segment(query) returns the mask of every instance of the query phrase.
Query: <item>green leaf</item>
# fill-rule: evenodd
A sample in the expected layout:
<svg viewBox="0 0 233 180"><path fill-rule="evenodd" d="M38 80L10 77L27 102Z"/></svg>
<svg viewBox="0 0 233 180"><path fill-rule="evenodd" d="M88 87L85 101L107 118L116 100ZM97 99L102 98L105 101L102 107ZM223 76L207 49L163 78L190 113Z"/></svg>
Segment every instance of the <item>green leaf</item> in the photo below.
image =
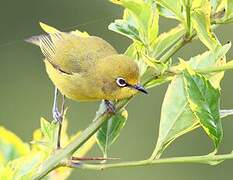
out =
<svg viewBox="0 0 233 180"><path fill-rule="evenodd" d="M150 6L151 2L145 2L142 0L118 0L116 1L112 0L117 4L119 4L128 9L132 12L133 12L134 16L137 17L138 21L144 25L146 27L148 23L148 20L150 16Z"/></svg>
<svg viewBox="0 0 233 180"><path fill-rule="evenodd" d="M182 75L177 75L172 81L169 86L166 93L162 106L161 112L161 116L159 132L159 136L157 142L156 148L153 154L154 157L159 157L167 146L178 137L196 128L198 124L197 120L194 116L188 104L188 100L186 96L184 83ZM192 58L187 62L193 69L197 68L201 68L215 66L222 62L221 58L225 56L226 53L232 45L228 44L218 49L214 52L208 51L200 55L196 56ZM220 81L223 77L223 73L214 73L209 75L206 75L210 80L212 84L215 88L219 88Z"/></svg>
<svg viewBox="0 0 233 180"><path fill-rule="evenodd" d="M160 77L156 79L149 81L151 82L146 83L145 88L148 89L153 87L158 86L167 82L171 81L173 78L174 77L162 77L164 76Z"/></svg>
<svg viewBox="0 0 233 180"><path fill-rule="evenodd" d="M3 127L0 127L0 146L1 162L5 164L6 163L9 161L13 160L22 156L28 153L29 153L30 149L28 144L25 143L18 137L13 133L9 131Z"/></svg>
<svg viewBox="0 0 233 180"><path fill-rule="evenodd" d="M195 1L196 3L192 5L195 6L192 15L192 24L197 33L197 34L199 38L202 42L204 44L211 50L215 50L216 47L220 45L219 44L214 35L211 31L210 14L211 16L211 5L209 1L207 0L197 0Z"/></svg>
<svg viewBox="0 0 233 180"><path fill-rule="evenodd" d="M130 38L130 39L140 41L139 33L137 29L133 26L127 23L126 21L122 20L116 20L114 21L116 22L112 23L108 26L109 30L111 30L118 33Z"/></svg>
<svg viewBox="0 0 233 180"><path fill-rule="evenodd" d="M44 152L30 152L30 153L20 158L16 159L12 161L7 164L7 169L11 169L13 172L13 177L16 179L23 179L27 180L28 179L32 179L33 174L36 172L37 172L39 165L44 161L47 156Z"/></svg>
<svg viewBox="0 0 233 180"><path fill-rule="evenodd" d="M177 1L171 0L157 0L156 3L157 3L166 9L168 10L166 10L162 9L162 12L160 7L160 13L161 11L163 16L164 15L167 17L173 17L175 16L179 21L183 22L184 20L182 13L182 5L180 1L178 0ZM171 14L174 14L174 16L169 15ZM170 16L167 16L168 15Z"/></svg>
<svg viewBox="0 0 233 180"><path fill-rule="evenodd" d="M134 26L138 31L140 35L140 38L143 43L146 44L147 40L147 29L149 25L148 23L151 15L151 6L147 3L141 0L116 0L118 1L113 0L112 2L113 2L122 6L125 8L126 8L127 16L130 16L130 19L133 19L134 24L135 22ZM125 15L124 18L125 19L126 19Z"/></svg>
<svg viewBox="0 0 233 180"><path fill-rule="evenodd" d="M167 32L160 34L157 39L156 39L152 45L152 56L156 59L158 59L163 53L167 51L169 47L170 47L180 39L185 33L185 29L180 25L176 27Z"/></svg>
<svg viewBox="0 0 233 180"><path fill-rule="evenodd" d="M107 121L105 122L97 132L96 135L97 142L99 146L103 153L104 157L107 157L107 154L110 146L113 144L120 134L121 129L123 128L126 122L127 118L127 111L125 110L121 110L123 111L118 112L114 115ZM102 102L100 106L100 108L97 114L103 113L105 110L105 104Z"/></svg>
<svg viewBox="0 0 233 180"><path fill-rule="evenodd" d="M217 11L217 9L219 6L222 0L210 0L211 5L212 9L212 11L213 13Z"/></svg>
<svg viewBox="0 0 233 180"><path fill-rule="evenodd" d="M191 31L191 2L193 1L189 0L180 0L181 2L184 13L183 13L185 17L185 25L188 37L189 35L190 37Z"/></svg>
<svg viewBox="0 0 233 180"><path fill-rule="evenodd" d="M202 126L209 137L213 140L216 149L217 148L218 148L223 136L223 132L220 117L219 110L220 106L219 101L220 97L220 93L219 89L215 89L211 84L209 80L207 79L202 75L195 73L190 72L186 69L183 73L184 75L184 79L186 92L188 96L188 98L189 106L196 118Z"/></svg>
<svg viewBox="0 0 233 180"><path fill-rule="evenodd" d="M57 124L56 124L52 122L51 123L46 120L47 119L41 118L40 121L41 127L41 131L45 139L46 140L47 140L50 145L53 146L55 142L54 143L55 137L55 136L57 129Z"/></svg>
<svg viewBox="0 0 233 180"><path fill-rule="evenodd" d="M231 43L229 43L221 47L218 47L214 52L208 51L200 55L193 57L187 62L193 69L209 67L214 66L220 66L226 64L225 55L229 50L231 47ZM210 80L210 81L212 85L216 88L220 88L220 82L222 79L224 75L224 72L221 72L217 73L213 73L204 75Z"/></svg>
<svg viewBox="0 0 233 180"><path fill-rule="evenodd" d="M184 83L181 75L175 77L169 85L164 98L161 110L161 115L159 131L159 136L157 141L156 148L154 152L154 156L158 158L169 144L178 137L193 129L197 124L198 123L194 117L188 105L188 103L187 99L185 95L184 87Z"/></svg>
<svg viewBox="0 0 233 180"><path fill-rule="evenodd" d="M226 19L231 18L233 17L233 0L227 0L226 16L228 18Z"/></svg>
<svg viewBox="0 0 233 180"><path fill-rule="evenodd" d="M125 23L129 26L133 27L134 31L137 30L137 34L139 37L133 39L135 39L140 40L144 45L148 45L156 39L158 32L158 18L159 18L156 4L152 1L134 0L113 0L111 1L122 6L125 8L123 20L127 22ZM111 31L115 27L111 27L112 25L110 27Z"/></svg>
<svg viewBox="0 0 233 180"><path fill-rule="evenodd" d="M166 17L167 18L176 19L176 16L168 9L158 4L157 3L158 10L160 15Z"/></svg>
<svg viewBox="0 0 233 180"><path fill-rule="evenodd" d="M130 57L136 61L139 67L140 78L144 73L145 73L147 69L147 65L143 59L142 57L142 53L145 52L145 48L143 47L141 43L140 43L135 42L131 44L126 51L125 54Z"/></svg>
<svg viewBox="0 0 233 180"><path fill-rule="evenodd" d="M150 19L151 13L151 3L145 2L141 0L121 0L116 2L121 5L130 11L135 18L135 19L140 27L144 29L144 33L146 28L147 30L148 25L148 19Z"/></svg>
<svg viewBox="0 0 233 180"><path fill-rule="evenodd" d="M151 9L151 13L148 24L148 38L149 44L153 43L156 39L158 35L159 27L159 13L157 8L154 2L151 6L152 7Z"/></svg>

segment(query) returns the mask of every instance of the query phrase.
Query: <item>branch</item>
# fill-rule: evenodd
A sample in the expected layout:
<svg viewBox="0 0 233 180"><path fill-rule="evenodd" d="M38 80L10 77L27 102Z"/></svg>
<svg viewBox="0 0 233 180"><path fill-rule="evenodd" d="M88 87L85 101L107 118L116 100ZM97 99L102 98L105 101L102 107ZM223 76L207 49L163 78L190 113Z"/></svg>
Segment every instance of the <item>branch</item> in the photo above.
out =
<svg viewBox="0 0 233 180"><path fill-rule="evenodd" d="M231 60L231 61L227 63L224 65L211 67L203 68L198 68L192 70L195 71L195 72L203 74L214 73L222 71L229 70L233 69L233 60ZM170 68L170 70L169 68L167 72L169 73L178 74L182 73L183 70L181 69L177 69L177 67L175 66L173 67Z"/></svg>
<svg viewBox="0 0 233 180"><path fill-rule="evenodd" d="M90 124L88 128L85 129L79 137L75 139L66 146L65 148L58 150L52 155L43 163L42 163L37 172L33 178L34 179L39 179L43 177L52 170L58 166L61 161L69 156L70 156L87 141L99 128L105 121L111 117L111 113L106 112L106 113L103 114Z"/></svg>
<svg viewBox="0 0 233 180"><path fill-rule="evenodd" d="M191 7L190 0L188 0L185 8L186 12L186 22L187 30L186 37L189 37L191 34L191 11L190 13Z"/></svg>
<svg viewBox="0 0 233 180"><path fill-rule="evenodd" d="M233 63L227 63L227 64L219 66L213 67L204 68L194 69L195 72L196 70L196 72L205 74L207 73L211 73L223 71L233 69Z"/></svg>
<svg viewBox="0 0 233 180"><path fill-rule="evenodd" d="M99 164L92 164L72 163L64 163L63 166L67 166L68 167L85 169L92 170L102 170L111 168L128 167L146 166L158 164L177 163L197 163L204 164L215 165L219 163L224 160L233 159L233 153L229 153L231 154L214 155L194 156L181 157L177 157L158 159L153 160L147 159L149 160L134 161L130 161L119 163Z"/></svg>
<svg viewBox="0 0 233 180"><path fill-rule="evenodd" d="M170 58L180 49L187 43L190 41L188 40L184 37L181 38L175 43L173 47L170 48L160 59L160 61L163 63L167 63L165 62L169 61Z"/></svg>
<svg viewBox="0 0 233 180"><path fill-rule="evenodd" d="M46 161L42 163L38 169L37 173L34 175L33 179L39 179L43 177L58 166L59 166L62 161L63 160L72 156L72 154L82 146L91 136L95 134L96 131L100 128L102 124L108 120L114 114L110 112L105 112L94 120L81 134L80 136L76 138L72 141L65 147L56 151L56 152L49 157ZM120 101L115 104L116 110L117 111L119 111L127 105L132 98L133 97L126 99Z"/></svg>

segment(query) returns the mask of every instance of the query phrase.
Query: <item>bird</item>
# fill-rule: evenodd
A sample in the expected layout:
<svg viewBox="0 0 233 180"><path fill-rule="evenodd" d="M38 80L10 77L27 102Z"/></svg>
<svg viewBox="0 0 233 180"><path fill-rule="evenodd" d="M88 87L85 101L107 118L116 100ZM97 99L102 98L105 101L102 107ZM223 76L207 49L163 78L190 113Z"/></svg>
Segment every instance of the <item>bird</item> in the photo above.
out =
<svg viewBox="0 0 233 180"><path fill-rule="evenodd" d="M43 61L45 65L46 71L49 77L55 86L55 92L53 110L53 118L57 121L61 121L62 117L62 113L58 111L57 99L58 93L61 93L63 98L63 105L65 97L79 102L86 101L94 101L103 100L108 108L115 109L112 101L124 99L134 95L139 91L145 93L147 93L146 89L140 84L139 66L135 60L123 54L119 54L113 46L103 39L99 37L90 35L86 32L81 32L77 30L68 32L63 32L40 21L40 26L45 32L45 34L32 36L24 41L37 45L41 50L44 57Z"/></svg>

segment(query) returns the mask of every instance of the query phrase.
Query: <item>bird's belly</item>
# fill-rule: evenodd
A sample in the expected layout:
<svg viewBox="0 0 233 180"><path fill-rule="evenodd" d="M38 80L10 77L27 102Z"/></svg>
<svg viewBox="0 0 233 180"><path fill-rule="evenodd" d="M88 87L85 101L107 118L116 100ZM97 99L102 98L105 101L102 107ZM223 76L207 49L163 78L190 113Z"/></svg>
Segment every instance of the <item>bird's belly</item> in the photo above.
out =
<svg viewBox="0 0 233 180"><path fill-rule="evenodd" d="M61 78L58 83L56 80L52 82L55 84L55 85L59 90L62 94L69 98L73 100L80 101L90 101L99 100L96 98L90 97L87 91L86 91L81 88L81 84L78 83L73 80L69 80L65 79L61 80Z"/></svg>
<svg viewBox="0 0 233 180"><path fill-rule="evenodd" d="M47 61L45 61L46 70L49 76L49 77L62 94L69 98L73 100L80 101L93 101L102 99L97 97L99 96L95 95L93 97L93 93L90 93L90 89L85 85L86 83L84 79L78 74L71 75L63 73L56 69Z"/></svg>

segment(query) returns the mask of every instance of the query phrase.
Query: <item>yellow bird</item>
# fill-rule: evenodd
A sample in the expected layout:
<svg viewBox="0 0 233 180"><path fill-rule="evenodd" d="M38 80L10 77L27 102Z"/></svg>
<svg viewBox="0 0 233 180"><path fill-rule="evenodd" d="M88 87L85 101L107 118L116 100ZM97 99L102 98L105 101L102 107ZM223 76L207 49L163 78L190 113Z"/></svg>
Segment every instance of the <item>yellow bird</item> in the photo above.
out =
<svg viewBox="0 0 233 180"><path fill-rule="evenodd" d="M58 89L64 98L65 97L78 101L84 101L105 100L107 106L113 109L111 101L129 97L140 91L144 93L147 93L143 87L139 85L139 68L136 62L127 56L122 54L118 54L116 50L107 42L100 37L90 36L87 33L78 31L62 32L41 22L41 28L48 34L46 35L33 36L25 41L35 44L39 46L45 58L44 59L46 70L51 80L55 86L55 94L53 110L53 116L56 121L60 121L62 117L57 107L57 99Z"/></svg>

